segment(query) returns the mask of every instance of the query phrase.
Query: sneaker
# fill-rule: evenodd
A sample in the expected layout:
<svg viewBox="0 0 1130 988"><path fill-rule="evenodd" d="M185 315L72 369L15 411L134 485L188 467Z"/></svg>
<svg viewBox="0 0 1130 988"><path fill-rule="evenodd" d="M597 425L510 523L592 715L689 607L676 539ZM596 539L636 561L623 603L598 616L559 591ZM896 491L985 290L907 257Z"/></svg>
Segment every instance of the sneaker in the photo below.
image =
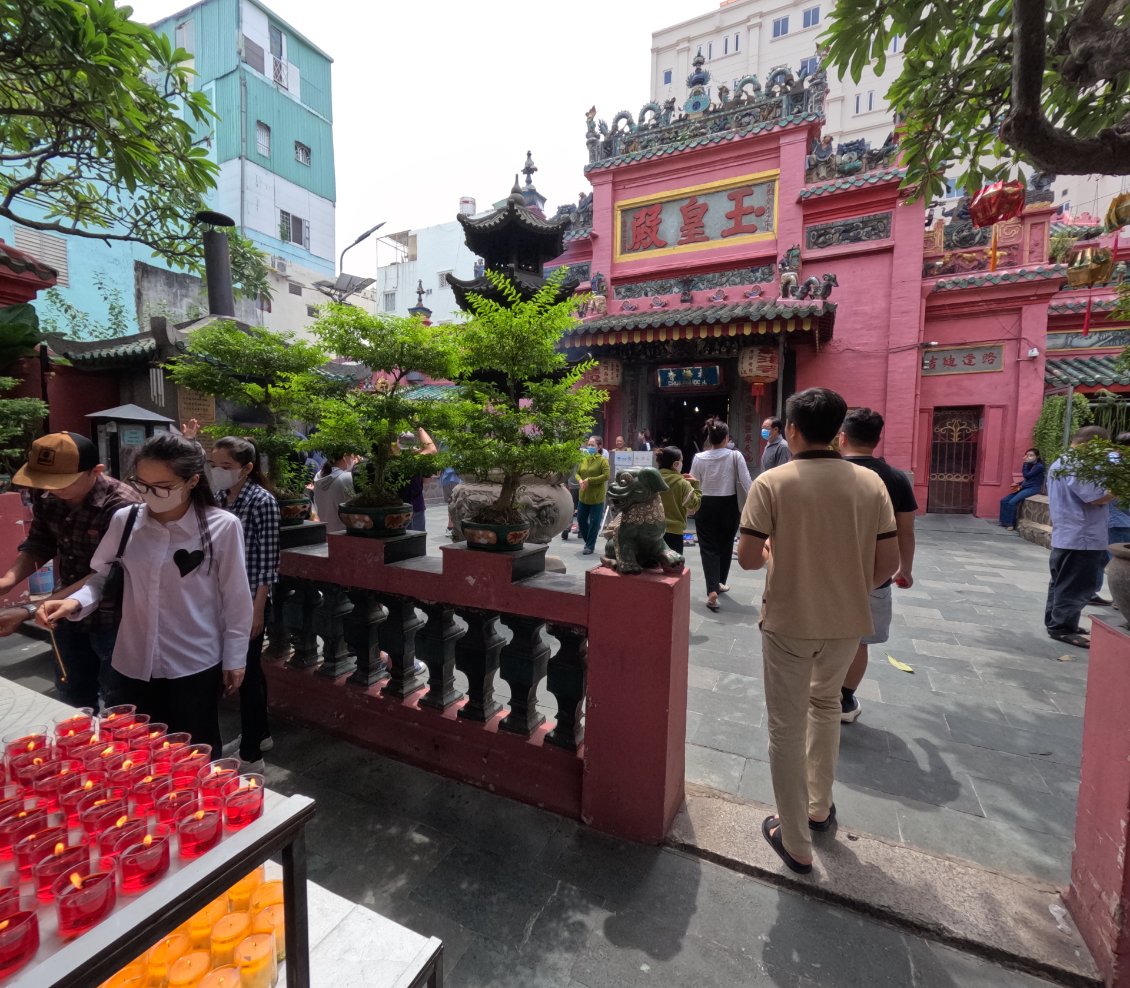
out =
<svg viewBox="0 0 1130 988"><path fill-rule="evenodd" d="M263 739L260 744L260 749L264 752L272 750L274 746L273 738L269 735Z"/></svg>
<svg viewBox="0 0 1130 988"><path fill-rule="evenodd" d="M258 774L263 774L265 770L265 763L263 758L253 761L241 761L240 772L243 774L253 773Z"/></svg>
<svg viewBox="0 0 1130 988"><path fill-rule="evenodd" d="M861 715L861 705L858 699L854 695L849 699L841 697L841 723L852 723Z"/></svg>
<svg viewBox="0 0 1130 988"><path fill-rule="evenodd" d="M242 736L240 735L231 741L223 745L222 750L222 757L238 757L242 740Z"/></svg>

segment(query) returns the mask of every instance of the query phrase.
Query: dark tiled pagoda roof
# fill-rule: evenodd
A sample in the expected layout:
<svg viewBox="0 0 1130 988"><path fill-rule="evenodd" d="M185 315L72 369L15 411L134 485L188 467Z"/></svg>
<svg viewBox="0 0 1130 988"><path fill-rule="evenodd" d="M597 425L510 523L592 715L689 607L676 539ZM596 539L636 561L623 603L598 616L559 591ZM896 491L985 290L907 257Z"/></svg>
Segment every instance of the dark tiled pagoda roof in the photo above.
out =
<svg viewBox="0 0 1130 988"><path fill-rule="evenodd" d="M863 174L841 177L814 184L801 189L797 199L801 201L833 193L902 180L906 173L905 168L889 168Z"/></svg>
<svg viewBox="0 0 1130 988"><path fill-rule="evenodd" d="M1049 316L1071 315L1084 313L1088 306L1087 300L1073 299L1069 300L1052 302L1048 308ZM1091 302L1090 307L1092 312L1101 312L1110 311L1116 307L1117 299L1096 299Z"/></svg>
<svg viewBox="0 0 1130 988"><path fill-rule="evenodd" d="M1057 279L1065 279L1067 268L1061 264L1054 264L1022 268L983 272L961 276L940 278L935 283L931 291L939 292L986 286Z"/></svg>
<svg viewBox="0 0 1130 988"><path fill-rule="evenodd" d="M57 279L57 271L38 261L35 257L0 240L0 265L7 268L17 274L29 273L43 281L54 283Z"/></svg>
<svg viewBox="0 0 1130 988"><path fill-rule="evenodd" d="M470 250L486 260L489 268L513 261L512 252L525 264L544 263L558 257L564 249L564 238L570 221L564 216L546 219L535 214L526 204L516 180L514 189L506 200L491 212L476 216L460 214L456 217L464 230L466 244Z"/></svg>
<svg viewBox="0 0 1130 988"><path fill-rule="evenodd" d="M475 294L503 305L510 304L485 276L466 280L457 278L449 273L446 277L460 307L463 311L471 311L467 299L468 294ZM546 278L540 274L513 268L509 265L498 267L491 265L492 269L504 274L519 292L525 302L530 299L546 284ZM580 283L578 279L567 279L558 287L557 300L566 299L573 294Z"/></svg>
<svg viewBox="0 0 1130 988"><path fill-rule="evenodd" d="M97 341L85 342L56 338L51 341L51 349L67 359L71 364L90 369L142 365L150 362L156 357L158 350L157 343L152 334L146 333L104 342Z"/></svg>
<svg viewBox="0 0 1130 988"><path fill-rule="evenodd" d="M1050 388L1063 388L1069 386L1094 387L1130 386L1130 371L1120 370L1117 366L1119 354L1111 353L1048 360L1045 367L1045 385Z"/></svg>

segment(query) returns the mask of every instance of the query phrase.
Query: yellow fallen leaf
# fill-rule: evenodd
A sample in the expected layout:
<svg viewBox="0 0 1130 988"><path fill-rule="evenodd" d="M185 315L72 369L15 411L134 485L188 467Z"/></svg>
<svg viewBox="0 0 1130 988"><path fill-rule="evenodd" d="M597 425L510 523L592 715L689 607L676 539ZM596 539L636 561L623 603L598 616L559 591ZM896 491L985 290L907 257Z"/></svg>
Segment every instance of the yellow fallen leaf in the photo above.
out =
<svg viewBox="0 0 1130 988"><path fill-rule="evenodd" d="M900 671L912 674L914 673L914 669L909 665L898 660L889 654L887 656L889 664Z"/></svg>

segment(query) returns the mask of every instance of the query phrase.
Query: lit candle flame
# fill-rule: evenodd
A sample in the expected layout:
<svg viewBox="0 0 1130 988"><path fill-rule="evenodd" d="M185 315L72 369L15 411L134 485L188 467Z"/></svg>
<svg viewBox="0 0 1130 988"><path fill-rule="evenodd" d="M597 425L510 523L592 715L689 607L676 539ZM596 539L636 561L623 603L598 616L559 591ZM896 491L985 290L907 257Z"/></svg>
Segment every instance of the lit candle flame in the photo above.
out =
<svg viewBox="0 0 1130 988"><path fill-rule="evenodd" d="M100 754L103 757L108 757L114 753L113 746L112 744L104 748Z"/></svg>
<svg viewBox="0 0 1130 988"><path fill-rule="evenodd" d="M253 790L259 787L257 781L254 779L250 779L249 782L248 788Z"/></svg>
<svg viewBox="0 0 1130 988"><path fill-rule="evenodd" d="M61 855L65 851L66 847L63 842L60 842L55 845L54 852L55 856Z"/></svg>
<svg viewBox="0 0 1130 988"><path fill-rule="evenodd" d="M150 783L154 780L154 776L148 775L142 779L142 783Z"/></svg>
<svg viewBox="0 0 1130 988"><path fill-rule="evenodd" d="M0 923L0 932L7 928L9 924L9 920L5 920Z"/></svg>
<svg viewBox="0 0 1130 988"><path fill-rule="evenodd" d="M128 815L123 815L117 819L114 824L114 827L120 828L126 823L128 819Z"/></svg>
<svg viewBox="0 0 1130 988"><path fill-rule="evenodd" d="M147 847L151 845L153 838L152 834L147 834L143 839L142 844Z"/></svg>
<svg viewBox="0 0 1130 988"><path fill-rule="evenodd" d="M75 735L76 731L72 728L66 732L64 736L67 737L71 737Z"/></svg>
<svg viewBox="0 0 1130 988"><path fill-rule="evenodd" d="M198 820L202 819L205 814L203 810L197 810L194 815L194 819Z"/></svg>
<svg viewBox="0 0 1130 988"><path fill-rule="evenodd" d="M128 770L132 768L134 764L131 759L126 759L122 764L121 768L124 770Z"/></svg>
<svg viewBox="0 0 1130 988"><path fill-rule="evenodd" d="M92 790L95 784L94 779L87 779L83 784L83 788L87 790Z"/></svg>
<svg viewBox="0 0 1130 988"><path fill-rule="evenodd" d="M110 801L105 798L98 800L93 804L92 808L100 806L105 804Z"/></svg>
<svg viewBox="0 0 1130 988"><path fill-rule="evenodd" d="M25 750L29 752L36 750L36 744L35 740L30 740Z"/></svg>
<svg viewBox="0 0 1130 988"><path fill-rule="evenodd" d="M75 889L81 889L83 886L83 878L76 872L72 872L69 878L72 885Z"/></svg>

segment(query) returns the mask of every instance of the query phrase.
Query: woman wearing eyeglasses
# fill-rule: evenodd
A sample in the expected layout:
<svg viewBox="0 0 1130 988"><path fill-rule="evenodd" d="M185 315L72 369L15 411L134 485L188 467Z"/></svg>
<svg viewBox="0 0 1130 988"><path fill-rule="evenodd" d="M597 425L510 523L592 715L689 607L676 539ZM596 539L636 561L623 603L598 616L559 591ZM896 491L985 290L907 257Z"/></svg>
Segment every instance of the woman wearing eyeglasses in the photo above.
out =
<svg viewBox="0 0 1130 988"><path fill-rule="evenodd" d="M150 438L139 450L130 482L141 495L145 504L138 509L121 557L124 574L121 623L111 664L117 676L116 695L174 731L188 731L198 743L210 744L217 758L221 749L218 709L220 692L235 692L243 680L253 615L252 599L245 564L241 523L236 516L217 507L205 474L205 457L199 445L167 432ZM120 548L132 508L122 508L115 514L91 561L93 574L84 586L69 597L45 602L36 614L37 623L52 629L59 620L80 620L98 609L108 574Z"/></svg>

